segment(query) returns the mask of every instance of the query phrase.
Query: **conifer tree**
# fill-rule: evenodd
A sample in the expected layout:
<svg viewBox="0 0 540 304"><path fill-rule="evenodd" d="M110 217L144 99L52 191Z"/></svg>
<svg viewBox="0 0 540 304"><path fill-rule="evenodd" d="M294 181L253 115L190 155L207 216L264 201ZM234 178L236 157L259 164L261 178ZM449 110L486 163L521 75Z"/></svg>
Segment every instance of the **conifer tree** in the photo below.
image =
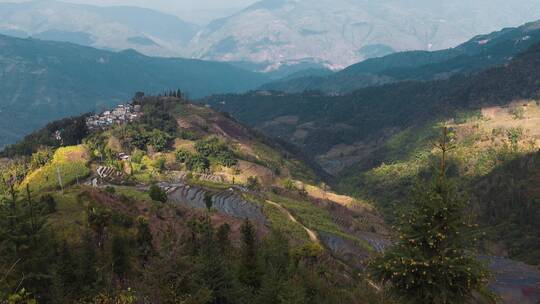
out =
<svg viewBox="0 0 540 304"><path fill-rule="evenodd" d="M136 239L138 247L139 252L139 256L143 264L143 265L147 263L150 256L153 252L153 246L152 242L153 238L149 226L148 220L142 216L137 219L137 234Z"/></svg>
<svg viewBox="0 0 540 304"><path fill-rule="evenodd" d="M112 242L111 250L112 258L112 266L114 274L115 274L120 282L123 283L130 268L128 252L127 247L127 242L122 236L114 235Z"/></svg>
<svg viewBox="0 0 540 304"><path fill-rule="evenodd" d="M450 148L448 132L445 128L437 147L440 151L440 164L436 180L427 186L419 185L413 193L411 210L400 215L397 230L399 237L394 246L389 249L381 256L374 259L370 266L372 276L380 282L387 283L391 292L403 303L450 304L467 303L473 300L475 292L489 299L491 295L485 290L489 271L478 261L474 250L475 232L465 214L467 202L463 195L457 192L454 186L446 177L446 162Z"/></svg>
<svg viewBox="0 0 540 304"><path fill-rule="evenodd" d="M2 280L0 293L9 294L24 288L38 300L47 301L50 295L52 266L54 264L55 248L53 233L46 224L46 217L35 207L28 185L25 199L19 201L16 194L15 187L11 186L10 202L0 204L0 269L9 269L8 275Z"/></svg>
<svg viewBox="0 0 540 304"><path fill-rule="evenodd" d="M211 211L211 209L213 205L212 194L211 194L207 192L204 195L204 202L206 207L208 211Z"/></svg>
<svg viewBox="0 0 540 304"><path fill-rule="evenodd" d="M77 263L66 241L63 241L58 250L57 255L54 272L53 285L52 293L56 302L61 303L69 302L70 299L73 300L73 296L78 295L78 290Z"/></svg>
<svg viewBox="0 0 540 304"><path fill-rule="evenodd" d="M200 222L199 228L200 238L200 246L199 259L200 263L198 272L206 287L211 290L214 298L213 303L220 304L231 303L235 303L235 292L233 278L229 271L230 267L222 254L218 251L218 247L215 238L215 233L210 218L206 215Z"/></svg>
<svg viewBox="0 0 540 304"><path fill-rule="evenodd" d="M240 265L239 272L239 278L240 282L249 287L255 289L260 288L260 274L257 253L257 248L256 233L254 227L249 220L246 219L241 228L241 236L242 244Z"/></svg>
<svg viewBox="0 0 540 304"><path fill-rule="evenodd" d="M81 250L79 255L78 264L78 284L80 288L80 292L84 294L90 294L94 289L97 281L98 273L96 267L97 260L95 246L93 238L91 232L87 229L83 234L81 244Z"/></svg>
<svg viewBox="0 0 540 304"><path fill-rule="evenodd" d="M109 223L110 215L107 211L100 208L94 207L90 207L87 211L87 220L90 227L94 233L95 242L98 248L102 249L104 244L106 228Z"/></svg>
<svg viewBox="0 0 540 304"><path fill-rule="evenodd" d="M216 235L218 249L224 254L227 255L231 248L230 236L230 232L231 228L229 224L225 223L219 227L217 232Z"/></svg>

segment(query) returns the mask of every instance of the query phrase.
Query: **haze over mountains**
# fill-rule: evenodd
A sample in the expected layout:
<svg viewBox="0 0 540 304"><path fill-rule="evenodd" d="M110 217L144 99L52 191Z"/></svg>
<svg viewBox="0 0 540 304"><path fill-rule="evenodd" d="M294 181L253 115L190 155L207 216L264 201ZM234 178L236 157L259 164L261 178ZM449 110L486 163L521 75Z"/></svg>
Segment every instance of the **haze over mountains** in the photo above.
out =
<svg viewBox="0 0 540 304"><path fill-rule="evenodd" d="M192 42L193 53L195 57L217 60L267 62L277 65L288 64L304 60L311 60L333 68L342 68L365 59L385 55L394 51L413 50L434 50L452 47L479 33L486 33L512 24L517 25L540 17L540 6L537 1L523 0L511 3L507 1L400 1L393 0L377 1L328 0L316 1L302 0L298 1L274 0L265 0L257 3L230 17L215 21L199 32Z"/></svg>
<svg viewBox="0 0 540 304"><path fill-rule="evenodd" d="M129 98L137 91L156 93L178 88L197 98L219 93L239 93L258 88L288 92L302 92L306 90L316 90L331 93L345 94L364 87L406 80L422 80L443 79L455 74L477 72L493 66L505 64L517 54L540 40L539 22L532 22L518 28L511 28L485 35L480 35L456 48L434 52L420 51L397 53L355 64L344 70L330 75L328 70L317 69L313 63L307 62L297 66L289 66L267 74L255 73L223 63L184 59L158 58L148 57L134 51L114 52L90 48L64 42L44 41L36 39L23 39L0 36L0 79L1 97L0 101L1 131L0 146L11 143L36 128L53 119L93 110L119 103ZM277 82L268 83L273 75L285 77ZM255 70L264 66L253 63L250 69ZM169 28L156 26L155 32ZM295 72L297 68L311 68ZM232 64L242 65L239 61ZM228 105L223 109L231 110ZM75 39L76 35L68 36ZM244 110L249 112L247 105Z"/></svg>
<svg viewBox="0 0 540 304"><path fill-rule="evenodd" d="M344 94L369 86L380 85L407 80L426 80L445 79L460 73L475 73L492 66L506 64L515 56L536 43L540 42L540 21L536 21L514 28L508 28L488 34L478 36L454 48L436 51L412 51L395 53L385 56L366 60L350 66L345 69L335 73L318 75L313 72L309 75L296 74L264 85L261 89L293 93L309 90L316 90L331 94Z"/></svg>
<svg viewBox="0 0 540 304"><path fill-rule="evenodd" d="M259 63L251 69L270 71L285 66L307 62L332 68L339 69L368 58L381 56L395 51L412 50L434 50L452 47L480 33L487 33L508 26L514 26L540 18L540 3L532 0L520 0L511 2L504 0L457 1L447 2L396 0L375 1L327 0L318 1L304 0L265 0L256 3L228 17L216 20L201 28L176 17L146 9L127 7L99 7L50 1L0 4L0 32L5 34L71 42L102 48L118 50L133 48L147 55L180 56L211 60Z"/></svg>
<svg viewBox="0 0 540 304"><path fill-rule="evenodd" d="M0 270L9 269L0 281L0 298L27 303L163 303L185 300L191 303L332 304L475 303L540 304L540 21L538 0L458 0L448 3L423 0L263 0L207 25L193 25L174 16L135 7L104 7L44 1L24 3L0 5ZM65 0L98 4L108 1L137 5L139 0ZM504 27L525 21L520 27ZM501 297L497 302L489 290Z"/></svg>
<svg viewBox="0 0 540 304"><path fill-rule="evenodd" d="M183 21L176 17L155 11L134 7L101 7L52 1L35 1L20 3L0 3L0 33L20 37L32 37L45 40L66 41L82 45L114 50L135 49L146 54L165 56L185 56L184 48L199 28L196 25Z"/></svg>

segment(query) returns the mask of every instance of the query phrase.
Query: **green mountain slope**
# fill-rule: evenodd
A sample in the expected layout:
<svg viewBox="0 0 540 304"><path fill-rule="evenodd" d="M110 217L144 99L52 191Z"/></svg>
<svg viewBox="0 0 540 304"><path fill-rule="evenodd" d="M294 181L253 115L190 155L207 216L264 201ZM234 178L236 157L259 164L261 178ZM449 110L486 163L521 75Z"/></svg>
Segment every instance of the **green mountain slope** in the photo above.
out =
<svg viewBox="0 0 540 304"><path fill-rule="evenodd" d="M426 82L406 82L362 89L348 95L328 96L313 92L293 94L258 92L242 95L223 95L203 100L219 109L230 112L237 118L258 128L267 134L294 144L311 156L329 173L333 175L337 189L372 202L391 220L395 209L406 201L409 190L417 180L429 179L435 156L432 143L438 136L441 124L453 128L456 146L452 159L451 174L460 177L458 184L472 193L472 213L478 216L487 234L485 252L511 256L538 265L537 227L532 224L539 221L537 213L531 212L539 198L535 185L538 172L535 157L527 156L540 148L540 127L539 89L540 45L534 45L504 66L494 68L469 76L458 75L446 80Z"/></svg>
<svg viewBox="0 0 540 304"><path fill-rule="evenodd" d="M300 147L308 154L317 157L323 165L325 154L330 153L329 159L331 163L327 168L329 172L339 172L341 167L331 168L339 163L339 155L331 149L346 146L353 150L344 154L362 154L362 150L373 150L366 144L372 139L386 138L395 132L411 126L420 125L435 119L452 117L459 110L472 110L489 105L505 105L515 100L535 98L539 95L538 73L540 45L536 45L514 59L507 66L490 69L475 75L467 76L456 76L447 80L426 82L404 82L378 87L366 88L347 95L335 96L328 96L314 92L308 92L301 94L291 94L256 92L240 95L233 94L212 96L201 101L224 111L229 112L242 121L259 128L271 136L284 139Z"/></svg>
<svg viewBox="0 0 540 304"><path fill-rule="evenodd" d="M263 76L220 63L183 59L172 59L147 57L134 51L127 51L116 53L65 43L13 38L0 35L0 146L13 142L29 132L42 126L48 121L110 106L129 99L135 91L160 92L179 89L195 97L221 92L240 92L259 86L267 79Z"/></svg>
<svg viewBox="0 0 540 304"><path fill-rule="evenodd" d="M377 302L380 297L372 287L358 288L366 285L359 273L371 253L387 244L388 231L377 212L368 204L350 197L339 195L319 185L320 180L309 167L284 148L222 113L175 97L137 97L130 106L116 108L114 113L129 107L135 118L99 128L89 129L92 125L85 116L54 122L4 151L0 164L0 232L11 228L9 218L14 218L22 225L8 231L17 236L40 230L30 237L12 239L0 233L1 250L0 269L12 268L0 284L0 298L24 290L41 303L57 302L104 301L108 299L142 299L154 303L166 302L182 297L196 299L194 303L214 303L214 298L223 297L222 303L288 303L292 287L296 303L350 303ZM11 250L17 240L25 243L24 259L19 264L20 251ZM20 276L31 277L21 283ZM114 115L103 112L102 117Z"/></svg>
<svg viewBox="0 0 540 304"><path fill-rule="evenodd" d="M199 303L213 303L214 297L223 297L225 303L290 303L291 296L298 303L389 303L362 271L368 258L389 245L389 229L377 211L365 201L334 193L300 160L280 145L239 123L226 114L174 97L139 97L128 107L135 116L131 123L126 120L101 128L88 129L97 118L83 116L54 122L4 151L0 160L0 214L11 215L0 217L0 231L13 228L10 234L21 238L10 238L0 233L1 250L0 269L12 269L0 284L0 297L20 291L17 296L35 298L40 302L108 301L134 303L141 299L155 303L169 301L176 297L189 297ZM520 294L521 303L534 300L538 289L535 285L540 273L532 267L501 258L489 258L491 267L496 273L491 288L507 300L515 299L515 293ZM490 111L491 120L465 119L452 127L461 147L471 150L467 130L477 122L488 128L502 121L499 116L510 117L509 124L520 123L507 112ZM369 191L394 194L398 185L384 181L396 175L390 174L379 177ZM469 179L475 182L489 184L501 192L497 170L481 179ZM405 159L398 144L399 140L407 142L409 131L392 139L396 160ZM517 179L527 175L534 184L533 166L528 172L519 168L531 162L515 159L520 164L513 173ZM520 119L540 119L540 109L531 104ZM518 140L518 149L508 146L510 155L527 147L528 134ZM407 151L427 147L430 136L425 136ZM24 260L16 253L14 244L25 245ZM15 190L16 205L13 210L11 189ZM534 238L522 248L535 248ZM536 222L531 213L528 226L533 228ZM121 113L126 106L116 108L113 113ZM534 185L527 190L531 194L538 190ZM14 217L21 226L10 226ZM104 112L99 117L118 115ZM504 135L496 134L496 140L504 139ZM374 202L383 204L380 195ZM344 177L342 186L351 181ZM407 192L407 186L398 189Z"/></svg>

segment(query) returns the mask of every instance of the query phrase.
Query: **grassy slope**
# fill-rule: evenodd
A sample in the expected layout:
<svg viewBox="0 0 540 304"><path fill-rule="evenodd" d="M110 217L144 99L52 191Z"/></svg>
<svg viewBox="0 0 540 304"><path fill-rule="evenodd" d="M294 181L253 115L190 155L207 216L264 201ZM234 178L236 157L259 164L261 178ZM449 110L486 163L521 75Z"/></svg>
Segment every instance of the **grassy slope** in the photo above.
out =
<svg viewBox="0 0 540 304"><path fill-rule="evenodd" d="M52 160L44 166L29 174L22 183L20 187L23 189L29 184L31 191L40 191L50 189L55 189L60 188L58 177L58 173L60 175L62 183L65 186L69 185L88 176L91 173L87 166L88 160L88 153L84 146L60 147L55 153Z"/></svg>
<svg viewBox="0 0 540 304"><path fill-rule="evenodd" d="M128 181L145 184L157 181L170 181L175 172L186 170L185 166L176 161L175 149L180 147L187 148L193 153L196 140L210 136L218 136L248 168L235 173L238 182L243 182L240 177L259 176L262 191L247 200L258 201L269 221L270 228L283 232L292 242L293 246L302 246L309 242L309 238L303 226L315 231L324 232L344 238L357 244L359 249L364 252L372 250L370 245L347 231L350 227L343 224L337 224L336 215L325 208L324 204L317 204L318 200L335 200L336 205L350 206L352 212L360 214L364 208L371 214L371 208L351 198L337 195L309 185L319 185L317 177L310 168L280 146L268 140L263 136L241 125L227 116L205 107L193 105L169 98L163 98L173 103L167 109L167 113L172 114L180 127L173 134L175 144L163 152L155 152L151 148L145 151L140 163L133 163L134 174L130 176L126 173L124 177ZM22 186L29 184L34 192L51 191L58 202L59 211L51 217L51 222L63 232L62 237L76 243L83 230L87 225L86 210L95 198L89 198L84 187L71 187L77 177L81 178L93 173L99 165L121 167L113 153L123 152L133 155L134 149L130 141L130 131L120 126L116 126L97 134L93 134L83 143L94 150L90 153L84 145L58 148L53 158L48 164L28 174ZM301 198L295 192L291 195L277 195L267 194L265 190L275 187L283 188L283 180L291 180L306 185L308 196ZM137 202L148 200L147 194L129 186L117 186L116 191L116 199L115 208L122 208L125 197ZM229 182L219 183L197 178L187 177L187 183L218 193L236 186ZM235 171L212 163L209 174L218 175ZM59 194L56 171L59 167L66 188L65 195ZM293 222L284 211L275 206L265 203L265 199L274 200L293 215L300 223ZM102 146L113 151L105 153L104 162L95 153ZM165 169L157 169L156 162L160 158L167 158ZM115 224L116 229L123 234L133 232L120 224ZM133 218L140 210L134 213L123 210L116 210ZM111 209L109 202L105 199L104 208ZM151 206L151 212L155 211L156 206ZM116 215L120 220L123 216ZM313 198L309 196L313 192Z"/></svg>
<svg viewBox="0 0 540 304"><path fill-rule="evenodd" d="M520 249L508 253L513 256L529 262L540 263L534 252L540 251L540 247L530 242L525 241L526 245L519 246L516 242L524 237L518 232L524 229L535 229L524 223L521 204L540 198L540 194L532 190L527 195L514 199L514 206L508 205L515 187L507 187L498 185L530 185L533 177L540 173L540 167L531 167L534 162L525 163L532 169L526 177L513 174L510 166L540 148L540 106L533 100L513 104L509 107L489 107L476 111L457 113L454 119L445 123L453 133L453 148L451 152L449 175L460 177L458 184L469 191L480 221L486 226L489 239L495 242L502 242L509 248L526 248L531 252L527 253ZM409 128L391 137L381 149L379 155L383 157L381 164L367 170L357 167L351 168L340 177L339 189L371 201L384 211L388 218L392 218L394 210L405 203L409 192L418 179L429 179L436 162L436 151L432 148L439 135L441 123L433 122L418 128ZM491 208L501 209L506 206L506 216L495 218L486 217ZM479 181L494 180L498 177L498 182L490 183L498 186L487 187ZM511 137L512 133L519 134L517 144L512 144ZM514 113L520 113L523 108L522 116ZM507 174L496 173L501 171Z"/></svg>

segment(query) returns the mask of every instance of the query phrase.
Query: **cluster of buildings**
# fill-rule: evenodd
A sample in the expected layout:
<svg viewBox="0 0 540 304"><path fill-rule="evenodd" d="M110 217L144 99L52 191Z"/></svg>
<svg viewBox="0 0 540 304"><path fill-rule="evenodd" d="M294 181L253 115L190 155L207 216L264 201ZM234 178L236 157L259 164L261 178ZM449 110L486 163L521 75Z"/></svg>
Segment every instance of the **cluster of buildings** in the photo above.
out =
<svg viewBox="0 0 540 304"><path fill-rule="evenodd" d="M109 111L105 111L102 113L89 116L86 120L86 125L89 130L100 129L110 126L114 124L121 124L136 121L142 114L140 105L126 104L121 104L114 109Z"/></svg>

